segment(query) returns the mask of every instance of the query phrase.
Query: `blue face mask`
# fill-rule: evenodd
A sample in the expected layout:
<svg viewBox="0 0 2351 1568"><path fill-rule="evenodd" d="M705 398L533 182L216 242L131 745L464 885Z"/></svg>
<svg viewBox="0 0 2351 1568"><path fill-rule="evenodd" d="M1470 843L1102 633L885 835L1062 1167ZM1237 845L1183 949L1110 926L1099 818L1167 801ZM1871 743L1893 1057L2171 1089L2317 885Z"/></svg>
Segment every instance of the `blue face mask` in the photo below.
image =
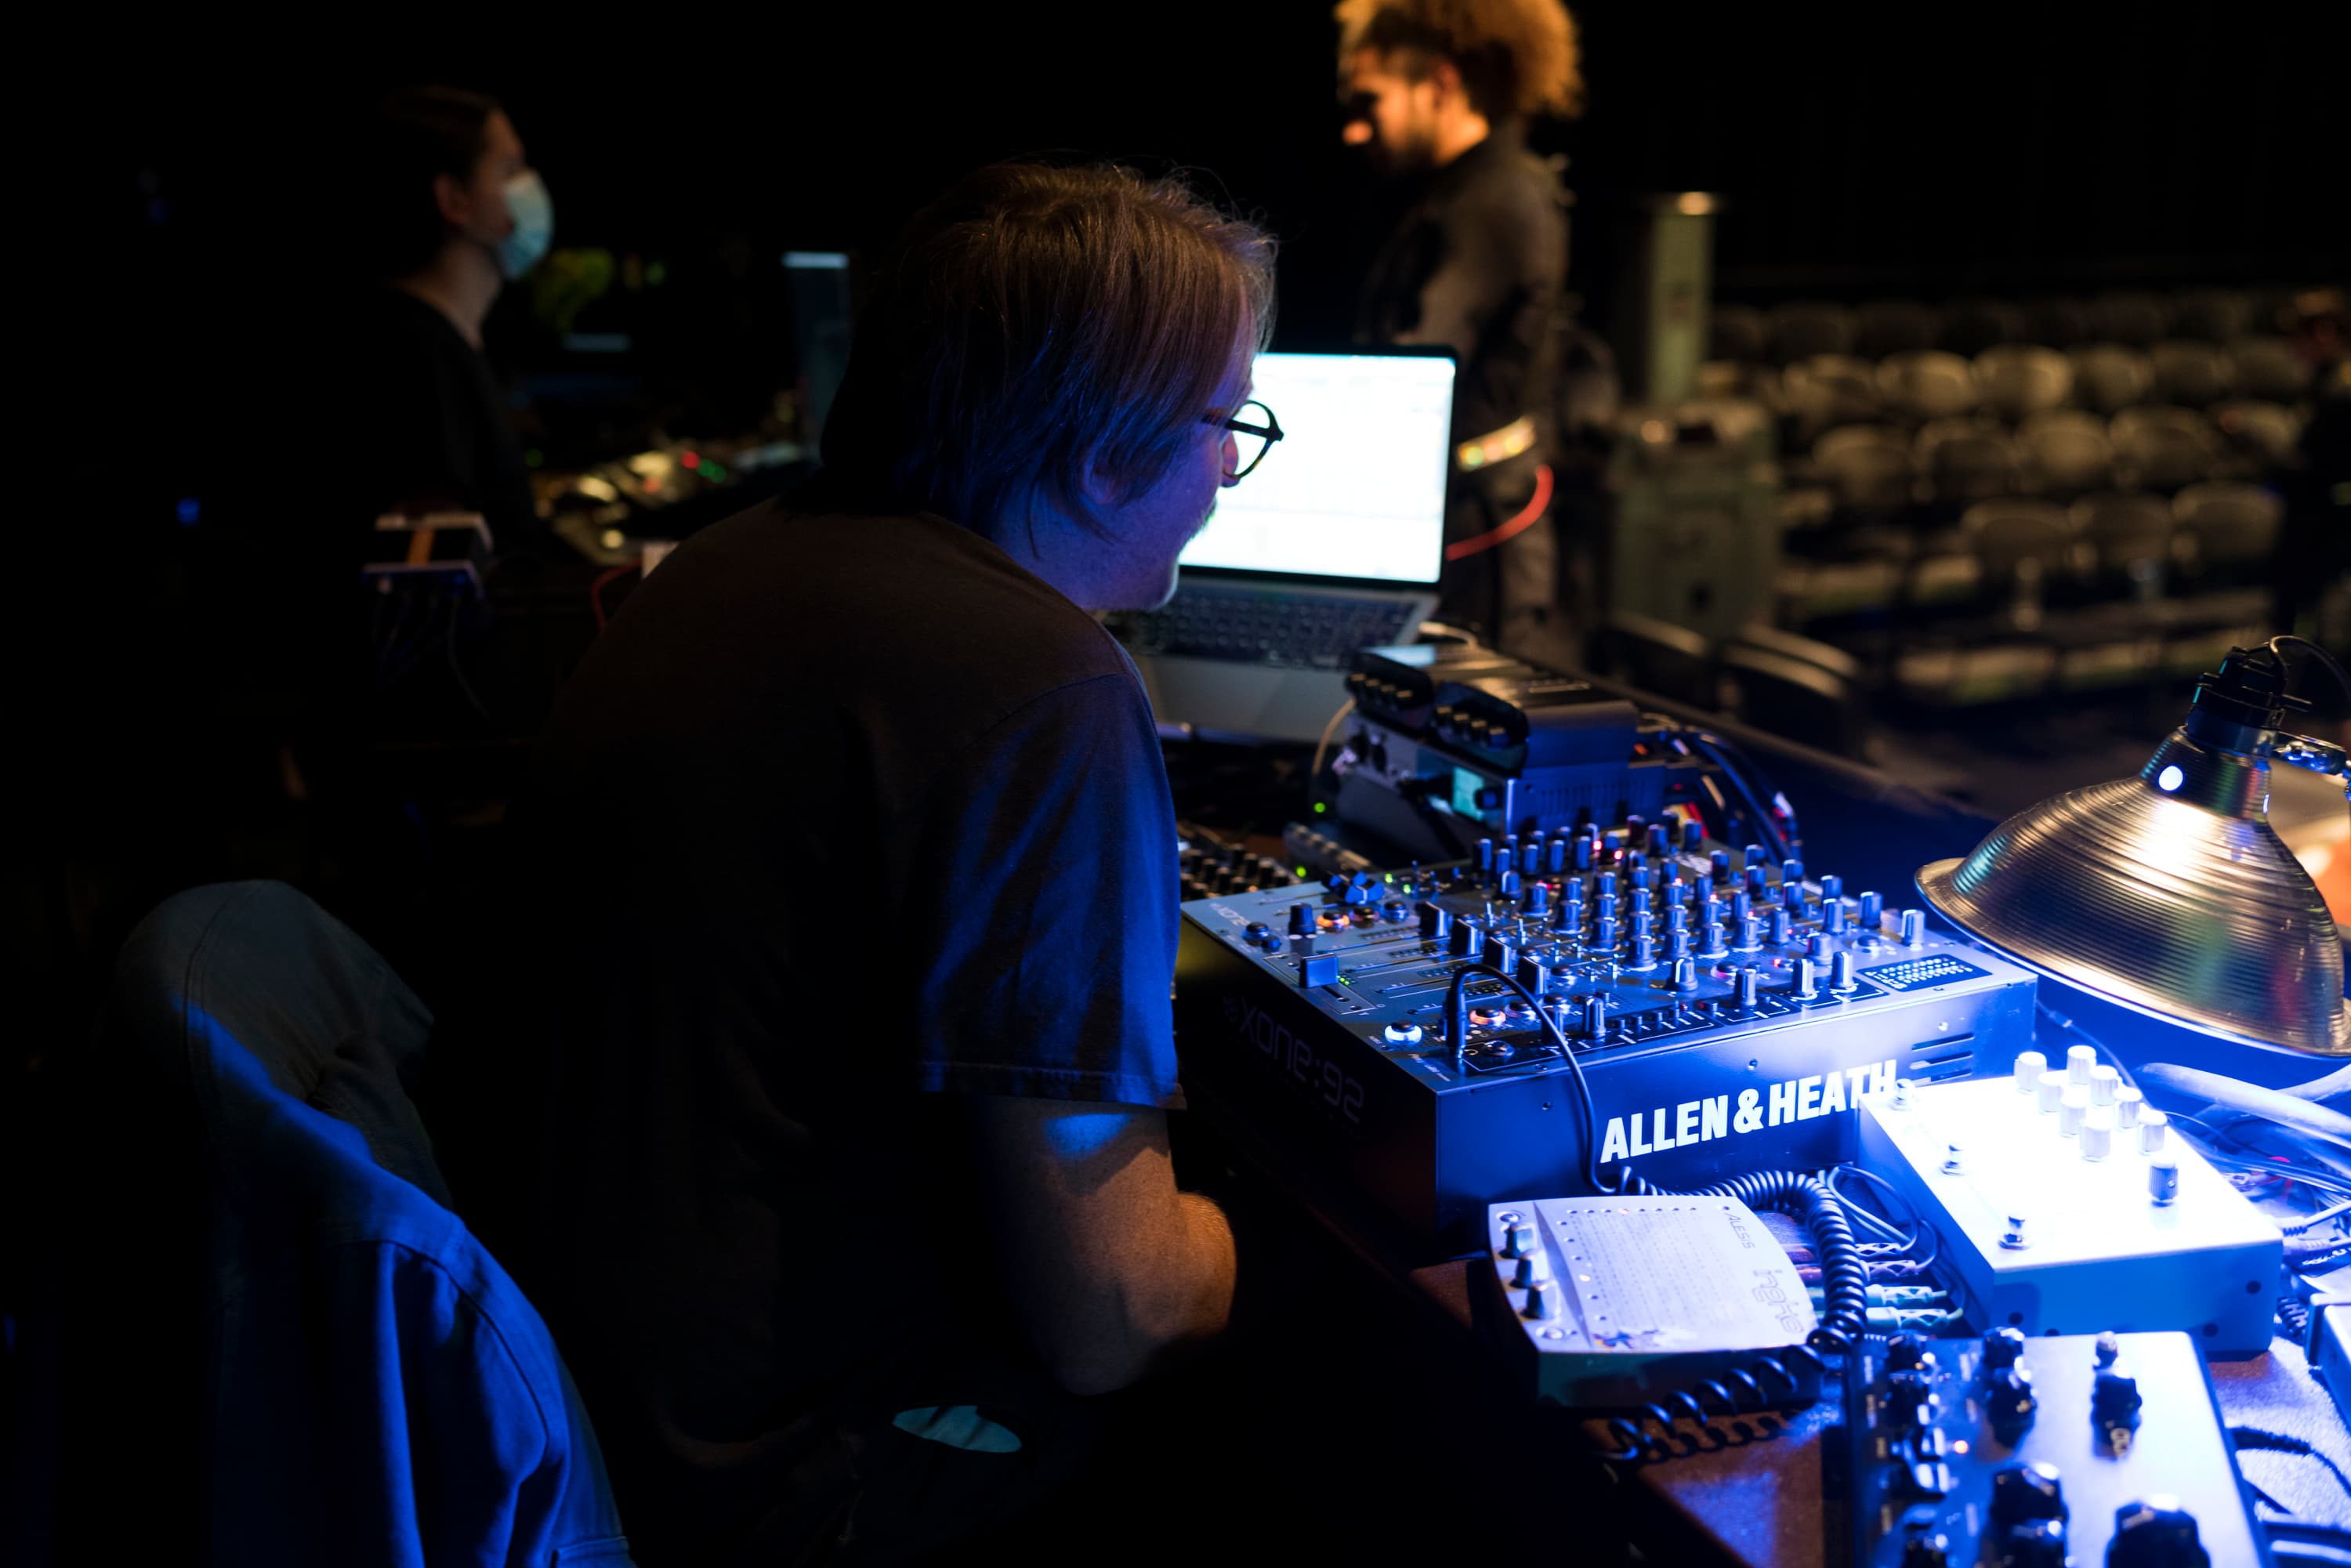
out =
<svg viewBox="0 0 2351 1568"><path fill-rule="evenodd" d="M517 279L542 259L550 246L553 231L553 212L550 195L537 171L527 169L506 183L504 195L511 225L510 232L495 246L503 275L509 280Z"/></svg>

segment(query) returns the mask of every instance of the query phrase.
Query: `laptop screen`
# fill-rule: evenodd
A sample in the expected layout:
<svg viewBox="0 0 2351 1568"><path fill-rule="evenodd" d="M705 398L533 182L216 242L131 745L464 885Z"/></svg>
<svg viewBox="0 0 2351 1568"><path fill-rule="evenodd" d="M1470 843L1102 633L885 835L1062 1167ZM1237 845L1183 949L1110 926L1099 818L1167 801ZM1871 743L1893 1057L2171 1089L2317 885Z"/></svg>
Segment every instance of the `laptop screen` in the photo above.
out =
<svg viewBox="0 0 2351 1568"><path fill-rule="evenodd" d="M1239 484L1220 492L1212 521L1181 555L1183 566L1433 584L1441 571L1455 363L1448 356L1380 353L1303 354L1273 352L1259 355L1254 367L1255 397L1273 411L1285 436Z"/></svg>

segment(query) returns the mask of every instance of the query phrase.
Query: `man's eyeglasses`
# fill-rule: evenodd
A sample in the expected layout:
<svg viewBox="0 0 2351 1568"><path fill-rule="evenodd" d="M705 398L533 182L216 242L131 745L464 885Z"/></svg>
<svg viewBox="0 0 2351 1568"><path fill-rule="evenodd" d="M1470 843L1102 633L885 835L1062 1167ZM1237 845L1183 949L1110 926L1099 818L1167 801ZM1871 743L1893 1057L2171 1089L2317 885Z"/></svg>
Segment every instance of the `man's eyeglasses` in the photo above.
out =
<svg viewBox="0 0 2351 1568"><path fill-rule="evenodd" d="M1235 439L1236 460L1225 470L1227 478L1238 479L1249 474L1284 434L1272 411L1264 403L1253 400L1228 413L1212 412L1205 417L1204 423L1231 432Z"/></svg>

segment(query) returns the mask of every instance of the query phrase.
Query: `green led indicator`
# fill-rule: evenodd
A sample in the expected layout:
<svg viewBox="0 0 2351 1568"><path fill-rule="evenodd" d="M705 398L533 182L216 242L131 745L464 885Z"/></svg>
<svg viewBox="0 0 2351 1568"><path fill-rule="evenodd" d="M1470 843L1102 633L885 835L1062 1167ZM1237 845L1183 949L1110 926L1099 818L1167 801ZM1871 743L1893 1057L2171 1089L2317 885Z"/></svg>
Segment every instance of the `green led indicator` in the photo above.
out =
<svg viewBox="0 0 2351 1568"><path fill-rule="evenodd" d="M1316 814L1322 814L1328 810L1325 802L1316 802L1312 808Z"/></svg>

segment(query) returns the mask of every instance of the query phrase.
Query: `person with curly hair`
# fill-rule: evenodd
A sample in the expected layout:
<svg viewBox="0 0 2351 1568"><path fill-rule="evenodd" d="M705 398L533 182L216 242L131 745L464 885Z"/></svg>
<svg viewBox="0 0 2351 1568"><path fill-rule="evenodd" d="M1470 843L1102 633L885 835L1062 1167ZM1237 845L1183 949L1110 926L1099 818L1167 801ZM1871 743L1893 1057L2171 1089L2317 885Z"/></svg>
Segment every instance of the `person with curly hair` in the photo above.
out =
<svg viewBox="0 0 2351 1568"><path fill-rule="evenodd" d="M1573 610L1562 610L1563 584L1584 574L1563 563L1553 515L1554 383L1559 377L1568 235L1567 201L1555 167L1527 150L1526 123L1536 116L1572 117L1582 112L1584 93L1574 20L1557 0L1344 0L1335 8L1345 141L1363 149L1384 174L1422 182L1424 190L1373 262L1362 297L1356 337L1366 343L1447 345L1459 359L1454 432L1458 462L1442 615L1482 630L1497 644L1544 663L1573 663L1578 653ZM1588 591L1568 587L1571 606Z"/></svg>

